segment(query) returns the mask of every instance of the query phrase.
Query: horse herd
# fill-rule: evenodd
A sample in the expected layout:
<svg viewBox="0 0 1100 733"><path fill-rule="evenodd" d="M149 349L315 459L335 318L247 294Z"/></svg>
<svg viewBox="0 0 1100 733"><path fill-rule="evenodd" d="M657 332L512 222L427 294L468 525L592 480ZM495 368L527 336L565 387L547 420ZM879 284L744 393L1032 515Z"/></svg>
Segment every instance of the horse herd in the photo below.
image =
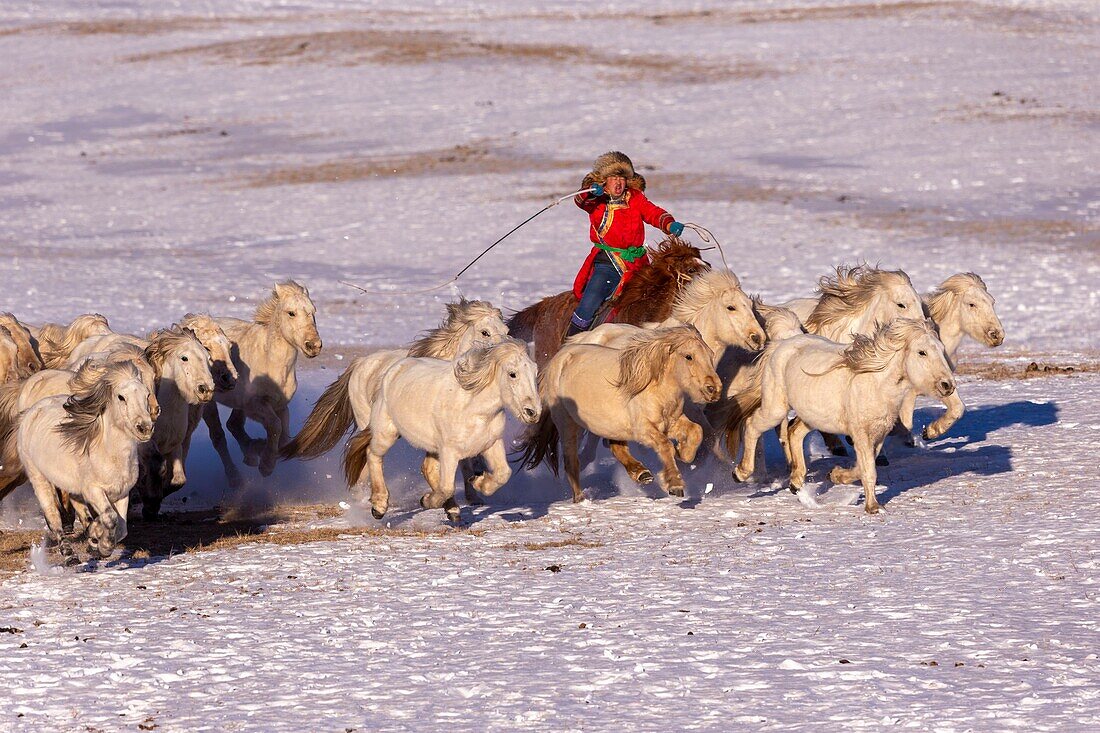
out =
<svg viewBox="0 0 1100 733"><path fill-rule="evenodd" d="M678 462L693 462L701 448L736 463L733 479L746 482L754 473L761 434L776 428L789 464L791 491L805 493L804 438L813 430L821 430L837 455L847 454L837 436L847 435L856 451L855 467L832 469L833 482L862 482L867 512L876 512L876 463L888 433L912 442L913 403L918 394L940 397L948 411L922 431L929 440L943 435L964 412L953 375L955 350L966 336L993 347L1005 337L984 282L975 273L954 274L922 300L905 273L866 266L840 267L820 280L816 297L769 305L746 295L734 273L710 268L696 248L672 237L651 249L651 265L628 282L599 327L565 339L569 315L577 304L570 291L548 297L508 318L488 302L462 300L449 304L445 321L406 348L378 351L356 358L321 395L296 437L290 438L288 405L296 390L297 354L315 358L322 347L308 290L292 281L277 284L250 321L192 314L145 337L114 333L100 314L83 314L67 325L26 326L9 313L0 316L0 498L29 480L47 522L47 542L68 559L74 555L71 539L85 539L90 550L104 557L124 538L131 493L141 500L143 518L155 518L165 497L184 486L187 449L200 419L204 420L231 487L239 486L242 478L229 452L217 405L230 408L226 426L240 446L246 464L269 476L279 459L312 459L334 449L354 427L343 454L348 488L368 488L372 514L380 519L390 507L383 458L400 437L425 453L421 469L429 489L419 502L456 520L455 472L461 472L468 503L503 487L513 473L504 441L506 411L527 426L512 457L525 468L545 463L556 475L562 462L576 502L583 499L578 472L602 440L636 483L650 483L655 475L630 453L631 441L653 449L662 463L658 484L672 496L685 493ZM266 437L254 440L244 429L248 418L261 424Z"/></svg>

